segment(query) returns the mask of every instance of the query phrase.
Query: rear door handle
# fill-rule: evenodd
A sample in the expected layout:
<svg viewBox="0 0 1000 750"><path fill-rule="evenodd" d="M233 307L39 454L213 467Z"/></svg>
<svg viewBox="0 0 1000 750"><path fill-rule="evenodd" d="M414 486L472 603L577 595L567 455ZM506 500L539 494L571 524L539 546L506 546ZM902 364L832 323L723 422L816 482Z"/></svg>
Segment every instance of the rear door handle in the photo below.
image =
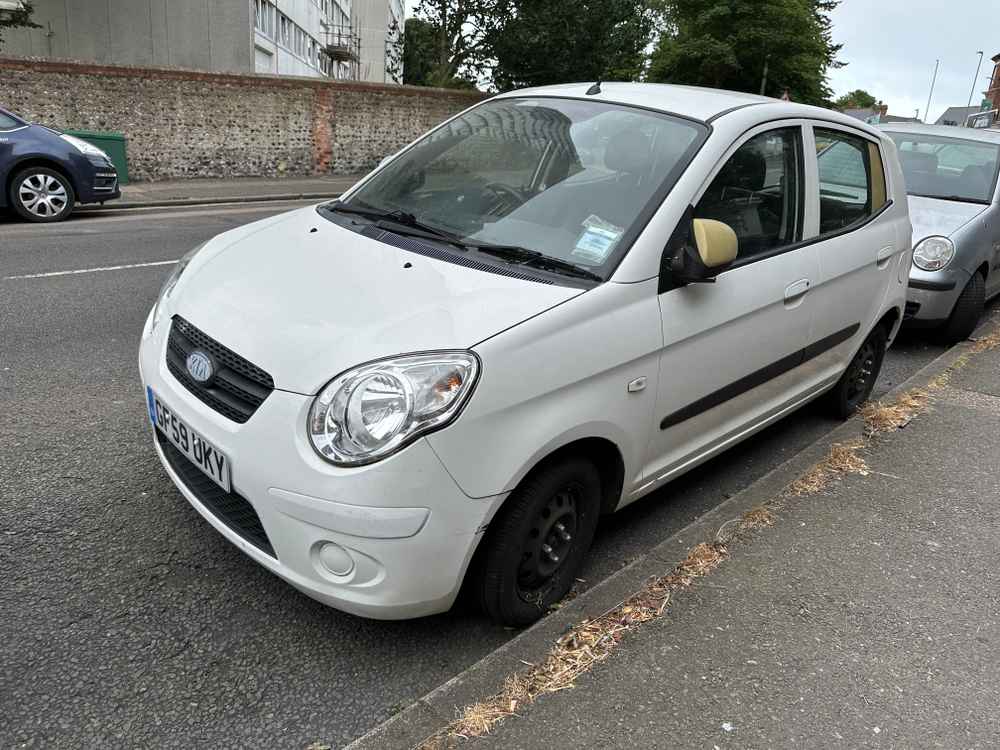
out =
<svg viewBox="0 0 1000 750"><path fill-rule="evenodd" d="M807 293L810 287L810 281L807 279L802 279L787 286L784 293L784 302L789 303L797 300Z"/></svg>
<svg viewBox="0 0 1000 750"><path fill-rule="evenodd" d="M888 246L879 250L877 254L876 261L877 265L884 266L895 254L895 250L894 246Z"/></svg>

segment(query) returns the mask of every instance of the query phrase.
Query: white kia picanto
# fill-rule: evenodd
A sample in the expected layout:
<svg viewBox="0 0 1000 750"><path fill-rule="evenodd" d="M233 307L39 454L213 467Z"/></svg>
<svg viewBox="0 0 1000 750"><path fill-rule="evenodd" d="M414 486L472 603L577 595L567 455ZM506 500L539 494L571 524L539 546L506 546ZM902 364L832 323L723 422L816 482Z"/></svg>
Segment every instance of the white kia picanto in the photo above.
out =
<svg viewBox="0 0 1000 750"><path fill-rule="evenodd" d="M460 114L391 158L337 201L284 214L221 234L180 261L145 324L139 358L157 450L170 478L203 517L247 555L313 598L348 612L375 618L406 618L448 610L466 578L489 615L504 624L529 624L569 590L602 515L623 507L821 395L838 414L848 416L868 397L904 310L912 240L904 185L893 142L877 130L835 112L755 96L695 88L636 84L565 85L501 95Z"/></svg>

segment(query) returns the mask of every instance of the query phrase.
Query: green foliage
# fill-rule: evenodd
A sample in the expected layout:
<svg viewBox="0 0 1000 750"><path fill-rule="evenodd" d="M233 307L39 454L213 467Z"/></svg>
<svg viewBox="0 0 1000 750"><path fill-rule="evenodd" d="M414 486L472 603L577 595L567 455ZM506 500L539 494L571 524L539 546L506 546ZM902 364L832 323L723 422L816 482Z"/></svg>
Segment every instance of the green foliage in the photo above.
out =
<svg viewBox="0 0 1000 750"><path fill-rule="evenodd" d="M424 22L430 29L414 27L414 33L420 35L423 45L418 52L423 58L419 64L426 85L455 88L474 87L473 81L478 79L489 62L489 52L485 43L489 31L496 18L494 10L498 0L421 0L415 11L415 19ZM407 66L404 62L404 76Z"/></svg>
<svg viewBox="0 0 1000 750"><path fill-rule="evenodd" d="M445 88L475 88L474 82L448 73L449 67L440 65L438 53L439 36L431 22L418 18L406 19L404 30L404 40L402 52L403 74L403 83L408 85L425 86L433 86Z"/></svg>
<svg viewBox="0 0 1000 750"><path fill-rule="evenodd" d="M615 80L638 80L646 64L644 51L650 41L655 18L648 0L577 0L570 2L531 0L500 0L493 9L495 20L489 27L486 42L493 64L491 75L495 87L500 90L531 86L578 81Z"/></svg>
<svg viewBox="0 0 1000 750"><path fill-rule="evenodd" d="M767 81L764 94L779 97L787 86L792 100L811 104L828 105L831 93L826 81L827 70L843 65L836 58L841 46L832 42L830 14L840 0L662 0L661 35L650 61L647 80L661 82L706 86L759 93L766 65Z"/></svg>
<svg viewBox="0 0 1000 750"><path fill-rule="evenodd" d="M19 28L40 28L40 26L32 21L33 6L30 0L22 0L20 10L0 12L0 49L2 49L4 41L3 36L4 29Z"/></svg>
<svg viewBox="0 0 1000 750"><path fill-rule="evenodd" d="M839 110L852 109L867 109L872 107L879 101L872 95L865 90L857 89L846 94L840 97L833 102L835 108Z"/></svg>

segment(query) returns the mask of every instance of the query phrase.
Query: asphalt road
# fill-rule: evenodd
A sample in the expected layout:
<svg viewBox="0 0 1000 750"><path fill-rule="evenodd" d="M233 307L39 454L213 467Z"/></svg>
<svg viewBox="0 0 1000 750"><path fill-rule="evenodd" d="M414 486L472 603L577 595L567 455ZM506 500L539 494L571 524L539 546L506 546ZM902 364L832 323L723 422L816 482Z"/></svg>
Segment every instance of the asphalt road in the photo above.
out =
<svg viewBox="0 0 1000 750"><path fill-rule="evenodd" d="M0 217L0 535L0 747L243 747L304 748L315 742L341 746L466 667L512 636L469 608L418 621L387 623L365 621L321 606L279 581L228 544L185 503L161 470L153 450L135 361L141 325L173 260L211 235L301 204L266 204L192 209L93 213L56 226L31 226ZM607 521L600 531L583 577L590 586L789 457L834 425L814 409L805 409ZM941 347L906 336L889 355L878 390L883 393L941 352Z"/></svg>

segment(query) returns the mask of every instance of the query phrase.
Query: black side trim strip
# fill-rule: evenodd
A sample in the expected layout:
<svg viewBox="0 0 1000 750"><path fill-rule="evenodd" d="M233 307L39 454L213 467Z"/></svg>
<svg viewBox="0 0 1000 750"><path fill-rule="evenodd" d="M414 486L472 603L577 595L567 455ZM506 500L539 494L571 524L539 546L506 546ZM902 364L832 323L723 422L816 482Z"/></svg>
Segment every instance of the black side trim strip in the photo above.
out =
<svg viewBox="0 0 1000 750"><path fill-rule="evenodd" d="M738 396L781 375L818 356L853 337L861 327L859 322L821 339L796 352L766 366L700 399L665 417L660 424L661 431L667 429Z"/></svg>
<svg viewBox="0 0 1000 750"><path fill-rule="evenodd" d="M954 281L931 281L912 279L908 283L908 287L914 289L934 291L949 291L954 289L958 284Z"/></svg>

